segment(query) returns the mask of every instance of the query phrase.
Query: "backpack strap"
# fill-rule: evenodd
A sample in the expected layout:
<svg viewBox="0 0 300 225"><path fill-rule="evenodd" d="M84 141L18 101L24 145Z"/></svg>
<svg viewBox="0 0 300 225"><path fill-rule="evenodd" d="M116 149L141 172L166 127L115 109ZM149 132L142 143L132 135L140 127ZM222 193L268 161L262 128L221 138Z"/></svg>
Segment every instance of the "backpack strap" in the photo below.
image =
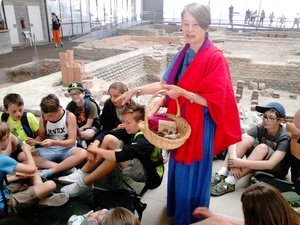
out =
<svg viewBox="0 0 300 225"><path fill-rule="evenodd" d="M0 218L3 218L8 216L8 202L7 204L8 199L5 197L4 190L4 181L5 183L8 187L8 181L6 175L6 173L5 173L2 180L0 182L1 182L0 185L0 189L4 205L4 209L2 215L1 213Z"/></svg>
<svg viewBox="0 0 300 225"><path fill-rule="evenodd" d="M23 128L25 132L28 137L34 138L34 134L30 127L27 116L27 112L24 112L21 118L21 123Z"/></svg>
<svg viewBox="0 0 300 225"><path fill-rule="evenodd" d="M89 94L88 96L85 96L84 99L84 108L86 116L88 119L90 112L90 110L91 102Z"/></svg>
<svg viewBox="0 0 300 225"><path fill-rule="evenodd" d="M28 137L34 138L34 134L29 124L27 116L27 112L23 112L23 114L21 118L21 124L24 130L24 131ZM1 114L1 121L3 122L7 122L9 117L9 114L5 112Z"/></svg>

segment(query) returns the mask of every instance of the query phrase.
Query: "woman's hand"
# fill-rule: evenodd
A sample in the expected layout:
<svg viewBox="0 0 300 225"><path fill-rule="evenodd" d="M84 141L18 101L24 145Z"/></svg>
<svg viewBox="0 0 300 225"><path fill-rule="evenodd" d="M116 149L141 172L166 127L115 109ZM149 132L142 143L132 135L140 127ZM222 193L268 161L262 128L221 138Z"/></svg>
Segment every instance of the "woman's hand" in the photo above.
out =
<svg viewBox="0 0 300 225"><path fill-rule="evenodd" d="M120 104L124 105L128 103L130 103L130 101L133 96L136 92L137 91L136 88L132 88L134 89L131 89L124 93L116 99L116 102L121 101L123 102Z"/></svg>
<svg viewBox="0 0 300 225"><path fill-rule="evenodd" d="M175 85L165 85L167 84L163 85L163 88L167 90L166 95L168 95L170 98L175 99L179 97L179 96L183 96L184 89L179 87Z"/></svg>

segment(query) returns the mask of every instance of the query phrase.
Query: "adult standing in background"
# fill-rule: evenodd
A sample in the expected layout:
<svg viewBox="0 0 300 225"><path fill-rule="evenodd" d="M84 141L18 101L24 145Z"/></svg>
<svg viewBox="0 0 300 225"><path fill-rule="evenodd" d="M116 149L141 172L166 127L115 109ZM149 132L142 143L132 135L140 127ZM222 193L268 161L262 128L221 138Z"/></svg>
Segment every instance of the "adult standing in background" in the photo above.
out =
<svg viewBox="0 0 300 225"><path fill-rule="evenodd" d="M270 27L272 25L274 17L275 17L274 12L274 11L270 14L269 18L270 22Z"/></svg>
<svg viewBox="0 0 300 225"><path fill-rule="evenodd" d="M166 89L167 98L166 102L168 110L167 113L176 114L176 99L178 99L181 109L181 116L187 120L191 127L191 134L187 141L180 147L170 152L168 175L168 180L167 213L169 217L174 217L174 225L186 225L201 220L192 215L194 209L199 206L208 208L210 199L210 183L211 177L213 156L227 148L231 144L238 142L241 138L241 131L238 111L233 90L230 73L227 62L221 50L216 47L208 38L208 29L211 22L210 7L196 3L192 3L185 6L181 14L183 35L187 43L181 51L177 53L160 82L151 83L144 86L131 89L119 97L123 99L123 104L129 101L133 95L149 94L153 94L162 89Z"/></svg>
<svg viewBox="0 0 300 225"><path fill-rule="evenodd" d="M263 9L260 15L259 25L260 27L260 25L263 26L263 24L265 17L265 12Z"/></svg>
<svg viewBox="0 0 300 225"><path fill-rule="evenodd" d="M231 5L229 8L229 20L230 24L233 24L233 17L234 7Z"/></svg>
<svg viewBox="0 0 300 225"><path fill-rule="evenodd" d="M61 40L61 33L60 31L61 25L60 21L58 17L55 13L51 13L52 19L52 31L54 47L57 48L59 44L62 48L63 46L63 44Z"/></svg>
<svg viewBox="0 0 300 225"><path fill-rule="evenodd" d="M299 21L300 17L299 13L297 13L294 19L294 21L292 29L295 27L293 26L296 26L298 30L299 28Z"/></svg>

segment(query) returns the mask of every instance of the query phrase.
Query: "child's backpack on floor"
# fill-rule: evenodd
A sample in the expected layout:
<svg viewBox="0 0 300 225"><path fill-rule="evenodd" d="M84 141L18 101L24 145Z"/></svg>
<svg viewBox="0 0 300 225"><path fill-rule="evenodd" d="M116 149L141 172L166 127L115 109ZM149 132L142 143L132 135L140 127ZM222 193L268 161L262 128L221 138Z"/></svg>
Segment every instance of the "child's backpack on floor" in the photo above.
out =
<svg viewBox="0 0 300 225"><path fill-rule="evenodd" d="M90 113L90 106L92 101L96 106L97 110L98 118L94 119L93 126L97 128L100 132L101 128L100 117L101 110L98 104L94 98L93 99L92 94L89 90L85 89L84 92L84 108L86 115L86 117L88 117ZM73 101L72 101L68 103L67 107L66 107L69 111L74 113L76 109L76 103Z"/></svg>
<svg viewBox="0 0 300 225"><path fill-rule="evenodd" d="M21 118L21 121L22 127L24 130L27 136L31 138L34 138L34 134L29 124L27 117L27 112L23 112L23 114ZM9 117L9 114L5 112L4 111L1 115L1 121L3 122L7 122Z"/></svg>
<svg viewBox="0 0 300 225"><path fill-rule="evenodd" d="M300 187L298 184L294 184L290 182L276 178L274 175L264 172L260 171L256 171L252 177L250 179L250 183L253 184L261 182L266 183L278 189L284 197L292 206L293 207L300 207Z"/></svg>
<svg viewBox="0 0 300 225"><path fill-rule="evenodd" d="M126 208L135 214L135 210L138 214L138 218L141 222L143 212L146 208L147 204L142 202L141 201L141 196L138 195L134 189L127 189L107 190L95 189L93 190L94 198L94 211L98 210L99 209L109 209L117 207L122 207Z"/></svg>

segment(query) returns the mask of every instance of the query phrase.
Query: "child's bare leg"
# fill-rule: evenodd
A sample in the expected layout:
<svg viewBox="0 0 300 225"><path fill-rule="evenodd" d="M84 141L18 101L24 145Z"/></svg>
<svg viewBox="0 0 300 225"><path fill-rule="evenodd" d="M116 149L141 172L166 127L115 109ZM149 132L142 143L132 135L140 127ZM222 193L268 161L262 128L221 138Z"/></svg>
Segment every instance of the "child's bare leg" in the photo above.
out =
<svg viewBox="0 0 300 225"><path fill-rule="evenodd" d="M39 199L43 199L56 190L56 185L54 181L49 180L45 182L40 184L34 185L34 189L36 194Z"/></svg>
<svg viewBox="0 0 300 225"><path fill-rule="evenodd" d="M269 152L268 146L264 144L259 144L259 145L255 147L247 159L248 160L254 161L263 160L268 154L268 150ZM244 176L248 174L252 171L252 169L246 168L242 168L242 176Z"/></svg>
<svg viewBox="0 0 300 225"><path fill-rule="evenodd" d="M57 164L57 163L54 162L44 158L40 156L33 156L34 160L35 163L38 168L52 168L58 165Z"/></svg>
<svg viewBox="0 0 300 225"><path fill-rule="evenodd" d="M52 174L53 174L67 170L79 164L85 160L86 158L86 152L85 150L80 148L75 148L77 149L72 150L72 152L70 156L61 162L57 164L53 167L51 168Z"/></svg>
<svg viewBox="0 0 300 225"><path fill-rule="evenodd" d="M114 136L112 135L106 135L104 139L103 140L103 141L100 146L100 148L112 150L114 150L120 147L120 140Z"/></svg>
<svg viewBox="0 0 300 225"><path fill-rule="evenodd" d="M103 160L103 159L100 155L96 155L96 156L95 160L92 161L88 160L81 169L84 173L90 173L96 169L100 164Z"/></svg>

